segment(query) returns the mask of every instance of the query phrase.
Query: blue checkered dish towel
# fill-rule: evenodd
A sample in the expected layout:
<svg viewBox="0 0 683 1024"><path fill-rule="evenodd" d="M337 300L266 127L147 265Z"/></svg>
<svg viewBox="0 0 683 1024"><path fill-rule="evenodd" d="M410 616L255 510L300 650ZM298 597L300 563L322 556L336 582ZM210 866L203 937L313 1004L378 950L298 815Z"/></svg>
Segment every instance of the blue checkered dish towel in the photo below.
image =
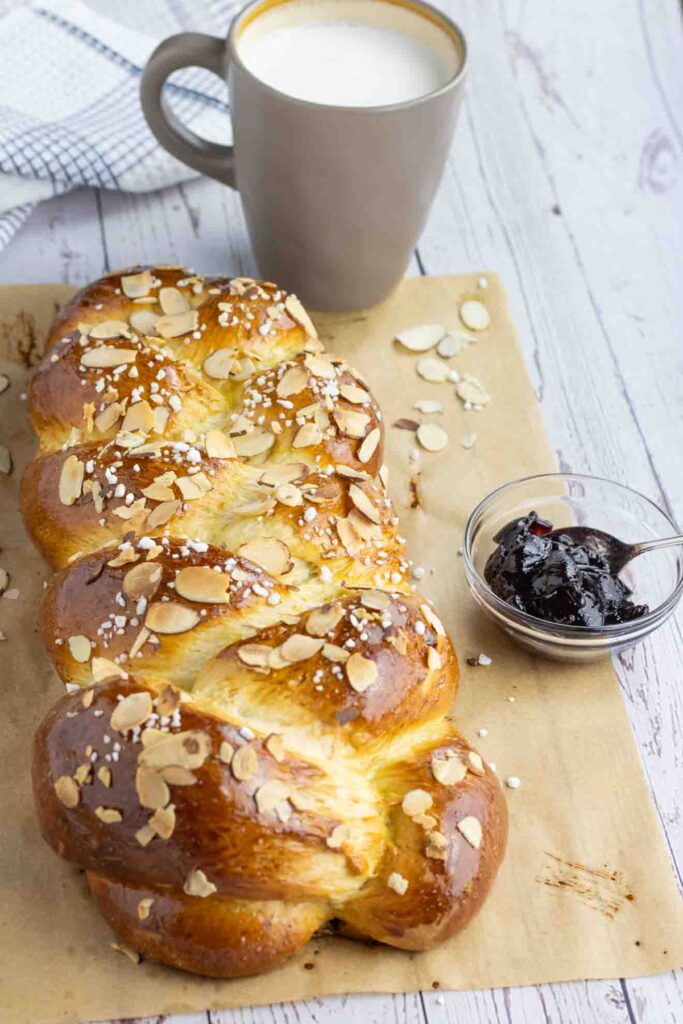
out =
<svg viewBox="0 0 683 1024"><path fill-rule="evenodd" d="M140 78L146 59L160 40L183 29L223 35L240 4L232 0L121 0L111 5L92 0L95 6L113 11L115 21L77 0L44 0L15 7L0 19L0 249L6 245L40 201L83 185L125 191L152 191L192 178L196 174L161 149L146 125L139 101ZM226 91L217 78L193 67L175 75L168 86L170 103L185 123L206 137L229 142L229 123Z"/></svg>

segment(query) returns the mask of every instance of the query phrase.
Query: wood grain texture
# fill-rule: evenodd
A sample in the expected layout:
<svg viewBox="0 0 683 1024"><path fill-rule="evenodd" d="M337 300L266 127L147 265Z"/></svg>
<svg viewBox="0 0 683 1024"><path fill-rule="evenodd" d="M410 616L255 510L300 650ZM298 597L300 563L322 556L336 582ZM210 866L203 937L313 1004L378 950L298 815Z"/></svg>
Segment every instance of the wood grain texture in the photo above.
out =
<svg viewBox="0 0 683 1024"><path fill-rule="evenodd" d="M466 103L444 180L410 273L454 273L489 266L503 275L558 467L608 476L635 486L683 519L683 472L680 449L683 390L683 318L680 314L683 176L683 51L680 6L673 0L578 0L562 5L539 0L442 0L441 5L466 29L473 56ZM82 191L44 205L0 257L0 281L57 280L82 283L132 260L192 261L201 271L255 272L237 195L214 183L202 180L155 195L127 196ZM679 972L640 980L571 983L515 990L346 998L171 1018L166 1024L366 1024L534 1024L538 1021L556 1024L673 1024L683 1017L683 986ZM683 624L680 613L650 641L620 658L616 666L635 736L679 879L683 862L682 762L683 697L678 683L683 655Z"/></svg>

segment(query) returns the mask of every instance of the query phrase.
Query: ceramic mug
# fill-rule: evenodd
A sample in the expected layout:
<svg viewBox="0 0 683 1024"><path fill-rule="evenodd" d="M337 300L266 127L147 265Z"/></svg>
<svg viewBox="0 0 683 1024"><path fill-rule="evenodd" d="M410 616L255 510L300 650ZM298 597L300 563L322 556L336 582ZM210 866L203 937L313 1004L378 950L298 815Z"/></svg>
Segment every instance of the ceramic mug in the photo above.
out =
<svg viewBox="0 0 683 1024"><path fill-rule="evenodd" d="M141 96L144 115L161 145L183 163L239 191L253 248L261 274L295 293L314 310L354 311L380 302L398 283L405 271L426 219L446 162L460 105L468 53L462 31L445 15L421 0L365 0L369 3L390 3L406 8L444 29L456 52L455 72L442 88L409 101L385 106L335 106L294 98L267 85L252 74L239 56L240 33L264 12L297 0L255 0L232 21L227 40L198 33L183 33L166 39L152 54L142 76ZM165 81L175 70L198 65L227 80L230 98L234 146L225 146L203 139L181 123L161 97Z"/></svg>

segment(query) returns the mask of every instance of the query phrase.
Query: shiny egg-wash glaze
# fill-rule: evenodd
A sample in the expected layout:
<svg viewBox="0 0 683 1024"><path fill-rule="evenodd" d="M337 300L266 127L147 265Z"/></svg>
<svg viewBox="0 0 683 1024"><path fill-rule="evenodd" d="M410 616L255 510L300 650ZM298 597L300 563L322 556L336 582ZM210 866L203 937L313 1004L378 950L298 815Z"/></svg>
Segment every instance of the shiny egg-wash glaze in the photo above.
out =
<svg viewBox="0 0 683 1024"><path fill-rule="evenodd" d="M361 378L335 356L325 355L302 306L275 286L244 279L203 279L181 268L137 268L101 279L78 294L58 316L31 389L30 408L41 446L23 481L23 510L29 530L56 573L46 591L41 622L46 646L69 690L43 721L35 740L34 791L43 834L56 851L85 870L95 902L122 941L145 956L197 973L230 977L263 971L300 949L317 929L337 918L344 932L410 950L425 950L460 930L480 908L502 859L508 830L505 802L495 776L446 718L457 689L458 669L452 644L434 610L408 585L406 560L386 488L380 412Z"/></svg>

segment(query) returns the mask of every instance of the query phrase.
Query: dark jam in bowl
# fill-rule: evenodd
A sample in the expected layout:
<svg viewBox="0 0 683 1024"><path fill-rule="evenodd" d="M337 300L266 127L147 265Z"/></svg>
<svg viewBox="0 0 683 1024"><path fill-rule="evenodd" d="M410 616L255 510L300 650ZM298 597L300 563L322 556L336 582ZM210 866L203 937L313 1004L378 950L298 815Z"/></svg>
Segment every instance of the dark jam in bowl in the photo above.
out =
<svg viewBox="0 0 683 1024"><path fill-rule="evenodd" d="M533 616L550 622L587 627L593 629L627 622L645 615L649 610L648 606L634 604L630 599L632 590L611 571L605 558L559 530L554 531L551 523L531 512L525 516L510 522L494 537L497 547L488 558L484 572L485 580L496 595L510 605Z"/></svg>

